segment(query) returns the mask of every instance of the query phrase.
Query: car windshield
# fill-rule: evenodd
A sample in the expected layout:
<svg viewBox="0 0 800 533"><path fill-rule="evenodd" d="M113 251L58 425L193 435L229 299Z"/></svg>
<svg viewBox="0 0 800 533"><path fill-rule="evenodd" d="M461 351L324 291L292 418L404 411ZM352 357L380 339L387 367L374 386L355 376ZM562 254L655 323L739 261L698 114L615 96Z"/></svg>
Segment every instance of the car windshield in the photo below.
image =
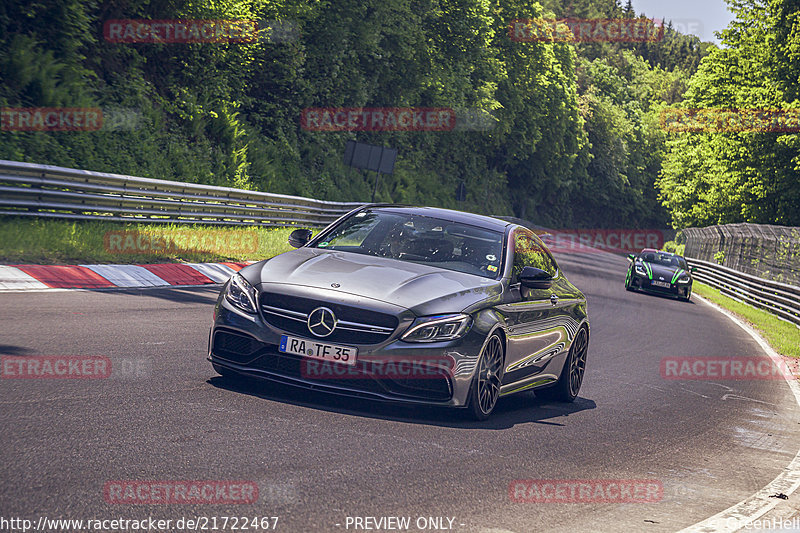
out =
<svg viewBox="0 0 800 533"><path fill-rule="evenodd" d="M423 264L494 279L502 272L503 233L448 220L413 214L371 210L360 212L346 220L312 246L318 248L364 254Z"/></svg>
<svg viewBox="0 0 800 533"><path fill-rule="evenodd" d="M640 260L653 264L671 267L686 269L687 266L683 257L663 253L653 252L648 252L640 255Z"/></svg>

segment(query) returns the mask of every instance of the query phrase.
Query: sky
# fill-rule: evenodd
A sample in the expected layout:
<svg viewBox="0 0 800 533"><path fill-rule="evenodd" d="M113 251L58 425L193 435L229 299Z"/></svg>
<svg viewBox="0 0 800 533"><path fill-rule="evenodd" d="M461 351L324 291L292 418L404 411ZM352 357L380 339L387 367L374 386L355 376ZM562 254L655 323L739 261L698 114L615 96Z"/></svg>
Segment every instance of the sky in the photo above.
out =
<svg viewBox="0 0 800 533"><path fill-rule="evenodd" d="M728 10L728 6L725 0L631 0L637 15L643 13L648 17L652 18L672 20L674 28L685 34L691 33L698 36L704 41L710 41L719 44L719 40L714 36L714 32L724 29L733 18L733 14Z"/></svg>

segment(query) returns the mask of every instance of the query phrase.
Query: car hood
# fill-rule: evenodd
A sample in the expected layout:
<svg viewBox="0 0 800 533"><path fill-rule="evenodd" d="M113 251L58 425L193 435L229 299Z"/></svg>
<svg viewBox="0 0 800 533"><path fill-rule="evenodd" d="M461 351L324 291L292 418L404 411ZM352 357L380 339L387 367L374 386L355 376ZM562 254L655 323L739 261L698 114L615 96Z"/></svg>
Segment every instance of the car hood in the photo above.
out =
<svg viewBox="0 0 800 533"><path fill-rule="evenodd" d="M478 302L502 294L502 282L469 274L456 272L420 264L347 252L309 248L301 248L277 256L265 262L252 265L242 272L252 284L277 284L301 287L319 294L321 290L329 291L333 288L338 292L376 300L409 309L418 315L460 311Z"/></svg>
<svg viewBox="0 0 800 533"><path fill-rule="evenodd" d="M686 271L679 267L668 266L657 264L649 263L645 263L649 267L653 274L653 279L657 280L663 277L665 281L671 282L676 273L680 272L682 273Z"/></svg>

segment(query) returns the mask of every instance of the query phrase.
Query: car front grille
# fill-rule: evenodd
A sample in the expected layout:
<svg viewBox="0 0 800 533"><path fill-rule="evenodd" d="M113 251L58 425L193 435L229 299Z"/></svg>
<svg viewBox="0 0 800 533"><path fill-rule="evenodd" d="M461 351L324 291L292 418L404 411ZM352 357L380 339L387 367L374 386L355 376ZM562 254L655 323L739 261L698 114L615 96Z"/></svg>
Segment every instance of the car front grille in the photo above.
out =
<svg viewBox="0 0 800 533"><path fill-rule="evenodd" d="M263 318L268 323L287 332L306 337L314 338L307 326L308 315L317 307L328 307L335 315L338 322L334 332L325 338L325 342L367 345L378 344L388 339L397 327L399 319L392 315L340 304L299 297L295 297L271 292L263 292L260 296L260 306Z"/></svg>
<svg viewBox="0 0 800 533"><path fill-rule="evenodd" d="M249 336L221 329L215 330L212 346L212 353L216 356L223 359L242 364L250 362L259 356L257 352L265 346L256 339Z"/></svg>
<svg viewBox="0 0 800 533"><path fill-rule="evenodd" d="M451 383L443 371L434 377L428 377L420 379L411 377L407 378L393 379L388 379L384 380L385 384L394 394L418 398L426 398L434 400L448 400L452 395Z"/></svg>

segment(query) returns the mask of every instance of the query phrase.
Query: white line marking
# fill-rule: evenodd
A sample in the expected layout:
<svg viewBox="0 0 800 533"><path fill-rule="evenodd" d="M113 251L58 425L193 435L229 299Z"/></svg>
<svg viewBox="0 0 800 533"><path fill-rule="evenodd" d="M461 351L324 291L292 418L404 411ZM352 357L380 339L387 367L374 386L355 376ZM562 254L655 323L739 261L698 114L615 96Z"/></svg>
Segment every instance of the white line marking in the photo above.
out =
<svg viewBox="0 0 800 533"><path fill-rule="evenodd" d="M733 532L743 529L750 522L756 520L774 508L784 500L769 497L778 493L790 495L800 487L800 450L794 458L775 479L753 495L715 515L684 529L680 533L704 533ZM710 306L726 316L751 336L776 365L783 365L783 360L754 329L727 310L695 294L693 297L705 304ZM799 406L800 404L800 385L798 381L789 376L783 375Z"/></svg>

